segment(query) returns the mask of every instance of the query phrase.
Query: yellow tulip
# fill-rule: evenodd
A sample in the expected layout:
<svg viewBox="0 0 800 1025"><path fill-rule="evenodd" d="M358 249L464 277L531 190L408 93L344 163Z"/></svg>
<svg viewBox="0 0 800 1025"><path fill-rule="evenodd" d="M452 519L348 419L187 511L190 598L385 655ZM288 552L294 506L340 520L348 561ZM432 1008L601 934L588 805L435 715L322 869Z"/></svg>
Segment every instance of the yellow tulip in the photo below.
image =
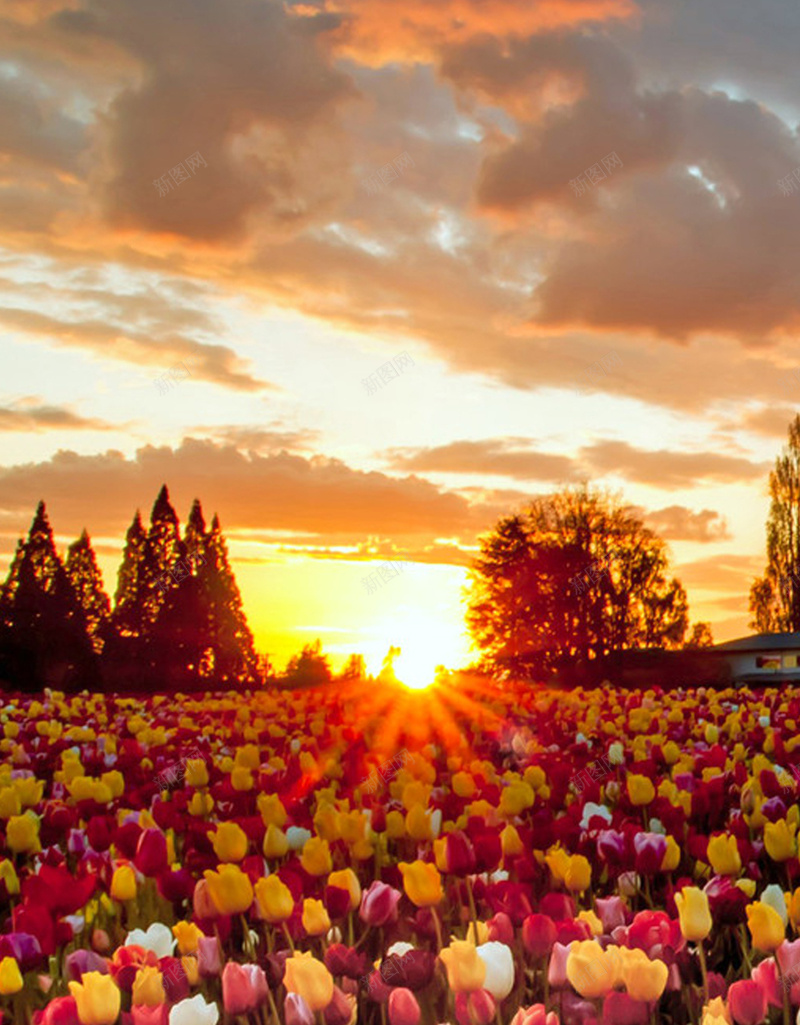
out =
<svg viewBox="0 0 800 1025"><path fill-rule="evenodd" d="M313 876L327 875L332 870L332 862L329 845L326 840L312 836L304 845L301 857L301 865L307 873Z"/></svg>
<svg viewBox="0 0 800 1025"><path fill-rule="evenodd" d="M273 823L270 823L266 830L263 843L263 850L264 856L268 859L278 859L284 857L288 850L289 845L287 836L282 830Z"/></svg>
<svg viewBox="0 0 800 1025"><path fill-rule="evenodd" d="M399 867L402 874L405 892L411 901L418 907L426 907L438 904L442 901L443 897L441 878L439 871L434 864L418 860L412 863L400 862Z"/></svg>
<svg viewBox="0 0 800 1025"><path fill-rule="evenodd" d="M574 941L570 946L566 966L567 978L573 987L585 998L594 1000L607 995L613 989L617 972L617 961L618 955L613 947L606 951L594 940Z"/></svg>
<svg viewBox="0 0 800 1025"><path fill-rule="evenodd" d="M334 989L333 977L323 963L313 957L312 952L294 953L286 959L283 983L288 993L296 993L302 997L312 1012L322 1011L329 1005L333 997Z"/></svg>
<svg viewBox="0 0 800 1025"><path fill-rule="evenodd" d="M209 834L218 860L225 863L239 862L246 856L249 842L247 835L237 823L228 821L219 823L215 832Z"/></svg>
<svg viewBox="0 0 800 1025"><path fill-rule="evenodd" d="M157 966L141 966L137 972L133 982L132 995L132 1002L134 1006L142 1006L155 1007L165 1003L166 998L161 971Z"/></svg>
<svg viewBox="0 0 800 1025"><path fill-rule="evenodd" d="M199 939L205 937L203 931L193 922L180 921L172 927L172 931L177 941L179 954L184 955L193 954L197 951Z"/></svg>
<svg viewBox="0 0 800 1025"><path fill-rule="evenodd" d="M303 903L302 924L307 934L311 936L319 936L327 933L331 925L328 913L322 901L311 898L305 898Z"/></svg>
<svg viewBox="0 0 800 1025"><path fill-rule="evenodd" d="M501 832L501 844L504 857L511 857L519 855L523 853L523 845L521 839L517 830L513 824L509 823Z"/></svg>
<svg viewBox="0 0 800 1025"><path fill-rule="evenodd" d="M205 758L187 758L186 765L186 780L187 786L208 786L208 767L205 763Z"/></svg>
<svg viewBox="0 0 800 1025"><path fill-rule="evenodd" d="M240 766L235 766L230 773L230 781L233 789L240 792L252 790L255 785L250 769Z"/></svg>
<svg viewBox="0 0 800 1025"><path fill-rule="evenodd" d="M570 856L562 847L555 847L545 856L545 861L551 872L554 880L556 884L564 884L569 866Z"/></svg>
<svg viewBox="0 0 800 1025"><path fill-rule="evenodd" d="M482 989L486 974L486 964L478 954L476 946L468 940L453 940L448 947L441 950L439 956L446 969L450 989L455 993Z"/></svg>
<svg viewBox="0 0 800 1025"><path fill-rule="evenodd" d="M122 902L136 899L137 889L137 885L135 873L132 866L125 864L117 867L114 872L111 883L110 894L113 899Z"/></svg>
<svg viewBox="0 0 800 1025"><path fill-rule="evenodd" d="M213 809L214 805L214 801L210 794L199 791L196 791L192 796L187 806L188 813L196 817L203 817L209 814Z"/></svg>
<svg viewBox="0 0 800 1025"><path fill-rule="evenodd" d="M352 869L347 868L342 870L331 872L328 878L328 885L346 890L350 898L350 910L355 910L359 906L361 899L361 887L358 879Z"/></svg>
<svg viewBox="0 0 800 1025"><path fill-rule="evenodd" d="M797 826L794 822L790 827L785 818L774 822L766 822L764 828L764 843L767 853L773 861L783 862L797 856L797 842L796 838Z"/></svg>
<svg viewBox="0 0 800 1025"><path fill-rule="evenodd" d="M258 809L265 826L274 825L280 829L282 829L286 823L288 816L280 798L278 794L261 794L257 800Z"/></svg>
<svg viewBox="0 0 800 1025"><path fill-rule="evenodd" d="M294 911L294 901L291 891L279 877L273 874L265 878L259 879L255 886L255 897L260 917L264 920L272 924L287 920Z"/></svg>
<svg viewBox="0 0 800 1025"><path fill-rule="evenodd" d="M9 859L5 859L0 862L0 882L4 883L8 894L12 896L20 894L20 883L13 863Z"/></svg>
<svg viewBox="0 0 800 1025"><path fill-rule="evenodd" d="M564 882L567 889L573 892L583 893L590 885L592 872L590 863L586 857L582 855L572 855L569 858L564 878Z"/></svg>
<svg viewBox="0 0 800 1025"><path fill-rule="evenodd" d="M204 874L212 902L220 914L238 914L246 912L250 907L254 898L253 888L248 876L233 864L225 864L220 866L217 872L206 870Z"/></svg>
<svg viewBox="0 0 800 1025"><path fill-rule="evenodd" d="M710 933L713 923L710 912L708 898L705 892L696 887L686 886L675 896L675 900L679 915L681 931L685 939L695 942L705 939Z"/></svg>
<svg viewBox="0 0 800 1025"><path fill-rule="evenodd" d="M182 956L180 960L190 986L196 986L200 981L199 966L197 957L189 955L187 956Z"/></svg>
<svg viewBox="0 0 800 1025"><path fill-rule="evenodd" d="M20 814L22 810L22 803L18 791L11 786L0 788L0 818L7 819Z"/></svg>
<svg viewBox="0 0 800 1025"><path fill-rule="evenodd" d="M641 806L649 804L654 800L656 794L654 785L650 778L646 776L638 774L630 774L627 778L627 789L629 797L633 805L637 806Z"/></svg>
<svg viewBox="0 0 800 1025"><path fill-rule="evenodd" d="M476 785L471 775L466 772L461 771L454 774L452 778L452 784L453 790L457 796L465 798L471 798L474 794L476 789Z"/></svg>
<svg viewBox="0 0 800 1025"><path fill-rule="evenodd" d="M594 911L589 910L579 912L577 918L581 921L585 921L589 926L593 936L602 936L604 932L604 928L601 921Z"/></svg>
<svg viewBox="0 0 800 1025"><path fill-rule="evenodd" d="M721 835L710 838L708 845L707 858L715 873L719 875L738 875L742 868L736 837L731 835Z"/></svg>
<svg viewBox="0 0 800 1025"><path fill-rule="evenodd" d="M660 867L662 872L673 872L679 866L681 855L681 849L672 835L668 834L666 837L667 847Z"/></svg>
<svg viewBox="0 0 800 1025"><path fill-rule="evenodd" d="M660 960L650 960L642 949L620 948L622 980L630 997L635 1000L650 1002L658 1000L664 992L668 976L668 969L665 963Z"/></svg>
<svg viewBox="0 0 800 1025"><path fill-rule="evenodd" d="M80 982L69 981L69 990L76 1002L78 1016L82 1025L114 1025L120 1015L121 996L120 991L110 975L105 975L98 972L87 972L83 974Z"/></svg>
<svg viewBox="0 0 800 1025"><path fill-rule="evenodd" d="M386 814L386 834L389 839L399 839L405 835L405 818L399 810L393 809Z"/></svg>
<svg viewBox="0 0 800 1025"><path fill-rule="evenodd" d="M747 906L746 910L748 925L752 938L753 947L770 954L785 940L785 926L779 913L772 906L760 901L756 901Z"/></svg>
<svg viewBox="0 0 800 1025"><path fill-rule="evenodd" d="M21 991L24 985L24 981L17 962L15 958L6 955L0 962L0 995L12 995Z"/></svg>
<svg viewBox="0 0 800 1025"><path fill-rule="evenodd" d="M9 818L6 829L6 845L13 853L24 853L35 854L41 852L41 846L39 840L39 818L31 812L26 813Z"/></svg>

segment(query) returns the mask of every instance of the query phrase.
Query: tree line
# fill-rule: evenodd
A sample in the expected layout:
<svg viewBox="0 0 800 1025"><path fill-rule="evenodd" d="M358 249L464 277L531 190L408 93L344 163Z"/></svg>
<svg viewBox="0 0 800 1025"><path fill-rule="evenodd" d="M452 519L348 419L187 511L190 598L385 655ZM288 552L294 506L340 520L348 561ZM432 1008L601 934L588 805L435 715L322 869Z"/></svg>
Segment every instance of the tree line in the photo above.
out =
<svg viewBox="0 0 800 1025"><path fill-rule="evenodd" d="M155 500L147 530L137 510L126 536L113 604L105 591L93 546L86 531L70 546L63 562L57 551L44 502L39 503L26 539L20 539L0 595L0 686L32 692L48 686L60 689L185 690L254 685L261 681L261 670L217 515L207 528L199 499L194 501L183 534L165 484Z"/></svg>

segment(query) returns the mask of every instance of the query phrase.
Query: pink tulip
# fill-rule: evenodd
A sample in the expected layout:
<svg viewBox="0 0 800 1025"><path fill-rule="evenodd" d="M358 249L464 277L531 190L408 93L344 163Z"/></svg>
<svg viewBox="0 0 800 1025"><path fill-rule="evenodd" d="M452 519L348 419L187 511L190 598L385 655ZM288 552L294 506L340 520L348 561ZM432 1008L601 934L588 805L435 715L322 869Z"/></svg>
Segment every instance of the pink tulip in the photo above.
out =
<svg viewBox="0 0 800 1025"><path fill-rule="evenodd" d="M610 934L616 928L625 925L627 907L624 901L617 895L606 898L598 898L595 902L598 915L602 923L605 934Z"/></svg>
<svg viewBox="0 0 800 1025"><path fill-rule="evenodd" d="M284 1002L284 1016L286 1025L315 1025L315 1020L313 1012L303 997L295 993L288 993Z"/></svg>
<svg viewBox="0 0 800 1025"><path fill-rule="evenodd" d="M359 911L359 916L365 923L374 927L381 927L387 924L396 922L398 917L397 905L401 896L400 892L387 884L375 879L363 894Z"/></svg>
<svg viewBox="0 0 800 1025"><path fill-rule="evenodd" d="M198 941L198 968L200 976L205 978L218 976L222 968L219 944L216 937L201 937Z"/></svg>
<svg viewBox="0 0 800 1025"><path fill-rule="evenodd" d="M388 1003L388 1012L390 1025L419 1025L421 1018L421 1011L415 995L409 989L400 987L393 990L390 995Z"/></svg>
<svg viewBox="0 0 800 1025"><path fill-rule="evenodd" d="M257 1005L257 996L250 973L245 967L235 962L230 961L226 963L222 976L222 982L223 1002L226 1012L233 1015L244 1015L255 1009Z"/></svg>
<svg viewBox="0 0 800 1025"><path fill-rule="evenodd" d="M564 988L567 984L566 967L569 951L569 947L556 942L553 947L548 968L548 979L550 987L559 988Z"/></svg>

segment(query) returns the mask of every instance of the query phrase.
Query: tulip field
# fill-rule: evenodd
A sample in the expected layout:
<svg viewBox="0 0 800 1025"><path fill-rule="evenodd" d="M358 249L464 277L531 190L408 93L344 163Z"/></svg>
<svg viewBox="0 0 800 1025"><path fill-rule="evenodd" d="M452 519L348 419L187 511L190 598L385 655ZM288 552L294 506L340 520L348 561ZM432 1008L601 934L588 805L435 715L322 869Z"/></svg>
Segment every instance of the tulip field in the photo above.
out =
<svg viewBox="0 0 800 1025"><path fill-rule="evenodd" d="M489 1025L645 1025L656 1022L720 1025L796 1022L800 1005L800 867L797 848L800 690L561 691L462 677L421 692L348 683L336 688L207 696L1 695L0 786L0 1005L4 1023L44 1025L351 1025Z"/></svg>

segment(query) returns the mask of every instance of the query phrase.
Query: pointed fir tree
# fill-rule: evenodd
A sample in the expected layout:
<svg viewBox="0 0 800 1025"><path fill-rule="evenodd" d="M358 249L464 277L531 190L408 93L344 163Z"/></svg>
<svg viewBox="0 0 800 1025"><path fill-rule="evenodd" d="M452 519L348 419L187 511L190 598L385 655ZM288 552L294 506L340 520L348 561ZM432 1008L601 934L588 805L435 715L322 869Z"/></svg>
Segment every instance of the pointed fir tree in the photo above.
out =
<svg viewBox="0 0 800 1025"><path fill-rule="evenodd" d="M141 610L137 604L138 585L140 569L144 556L146 536L142 523L140 511L138 509L126 535L126 540L118 576L113 615L113 622L117 632L123 637L137 637L141 632L143 624Z"/></svg>
<svg viewBox="0 0 800 1025"><path fill-rule="evenodd" d="M98 681L98 664L89 637L83 612L56 549L44 503L40 502L27 538L18 554L4 589L7 612L0 656L4 675L22 690L38 690L48 686L64 689L77 689L96 686Z"/></svg>
<svg viewBox="0 0 800 1025"><path fill-rule="evenodd" d="M154 504L137 581L136 602L141 612L142 622L145 628L155 622L166 595L182 579L185 548L180 537L178 518L170 501L167 486L163 485Z"/></svg>
<svg viewBox="0 0 800 1025"><path fill-rule="evenodd" d="M254 682L258 680L258 661L253 642L253 637L244 614L240 592L228 559L227 548L216 513L207 536L206 556L198 574L208 596L212 628L215 666L215 678L220 682L233 683Z"/></svg>
<svg viewBox="0 0 800 1025"><path fill-rule="evenodd" d="M191 568L192 572L196 574L205 557L207 544L207 530L200 500L196 498L193 502L184 533L184 541L187 565Z"/></svg>
<svg viewBox="0 0 800 1025"><path fill-rule="evenodd" d="M83 611L88 632L95 651L100 652L104 644L104 633L110 614L110 601L105 591L102 578L88 533L84 529L79 539L69 547L65 566L66 572L76 597Z"/></svg>

